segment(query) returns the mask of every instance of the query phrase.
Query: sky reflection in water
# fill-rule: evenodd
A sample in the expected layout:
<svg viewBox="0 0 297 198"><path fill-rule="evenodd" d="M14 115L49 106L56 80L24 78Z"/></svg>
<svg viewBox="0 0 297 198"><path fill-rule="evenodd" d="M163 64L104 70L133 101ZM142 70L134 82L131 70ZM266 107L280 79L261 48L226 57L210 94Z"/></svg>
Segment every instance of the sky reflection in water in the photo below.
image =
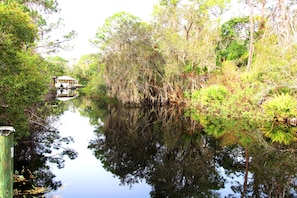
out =
<svg viewBox="0 0 297 198"><path fill-rule="evenodd" d="M132 187L120 185L120 181L109 172L105 171L100 161L93 155L91 150L87 148L90 139L94 138L94 126L89 125L89 119L81 116L77 109L73 109L64 112L60 119L56 124L62 136L72 136L75 141L68 146L73 148L78 152L78 156L76 159L72 160L66 157L65 160L65 167L59 170L55 165L51 165L53 172L56 176L55 180L58 180L62 182L63 186L56 191L51 192L46 195L47 198L51 198L57 196L64 198L74 198L78 197L98 198L117 197L126 198L138 197L145 198L150 196L151 187L143 182L132 186Z"/></svg>
<svg viewBox="0 0 297 198"><path fill-rule="evenodd" d="M190 120L184 119L182 112L167 108L157 109L119 108L111 107L103 119L105 123L101 132L105 134L103 139L97 127L89 125L89 118L81 116L77 109L73 107L62 115L56 125L63 137L72 136L75 142L67 146L74 149L78 152L78 157L74 160L69 160L66 156L65 168L59 170L56 163L51 165L52 172L56 175L55 181L62 181L63 187L46 195L47 198L59 197L64 198L123 197L136 198L157 197L278 197L278 195L286 193L286 197L296 197L296 153L265 149L262 142L250 142L249 147L243 147L235 143L241 140L246 140L252 134L250 130L241 129L244 133L229 134L230 128L224 128L220 119L212 120L206 129L221 130L226 135L219 140L205 134L199 128L193 133L183 133L192 127ZM115 174L127 183L133 184L132 186L121 186L118 178L114 177L112 173L106 172L98 158L103 158L102 162ZM134 178L145 178L144 183L134 184ZM92 114L91 118L93 122L102 116ZM247 120L243 122L232 122L236 127L241 125ZM226 139L229 143L222 144Z"/></svg>

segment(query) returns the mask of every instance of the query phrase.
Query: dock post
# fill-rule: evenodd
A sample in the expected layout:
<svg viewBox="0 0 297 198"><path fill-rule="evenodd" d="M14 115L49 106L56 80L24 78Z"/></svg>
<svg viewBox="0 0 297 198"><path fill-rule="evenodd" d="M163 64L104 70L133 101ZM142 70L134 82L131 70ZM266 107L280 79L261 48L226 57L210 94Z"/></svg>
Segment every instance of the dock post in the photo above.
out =
<svg viewBox="0 0 297 198"><path fill-rule="evenodd" d="M13 196L13 168L14 148L14 134L15 130L13 127L9 126L0 126L0 198L12 198Z"/></svg>

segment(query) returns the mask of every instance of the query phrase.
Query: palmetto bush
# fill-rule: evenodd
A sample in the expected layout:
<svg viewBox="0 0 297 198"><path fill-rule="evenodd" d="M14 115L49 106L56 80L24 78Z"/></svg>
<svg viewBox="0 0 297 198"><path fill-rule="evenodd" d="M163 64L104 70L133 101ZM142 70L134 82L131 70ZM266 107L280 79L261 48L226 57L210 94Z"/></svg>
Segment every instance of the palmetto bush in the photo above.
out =
<svg viewBox="0 0 297 198"><path fill-rule="evenodd" d="M296 99L292 96L288 94L280 94L275 96L274 96L269 99L263 104L264 114L268 120L272 120L279 121L281 122L286 120L287 119L297 117L297 111L296 106L297 108L297 103Z"/></svg>
<svg viewBox="0 0 297 198"><path fill-rule="evenodd" d="M211 85L211 86L201 89L199 96L200 96L200 100L203 106L204 105L205 105L213 103L222 103L226 96L227 96L228 92L226 88L227 87L225 87L221 85Z"/></svg>
<svg viewBox="0 0 297 198"><path fill-rule="evenodd" d="M272 97L263 104L264 114L266 120L268 121L264 125L262 129L264 135L272 140L272 142L276 142L287 145L296 140L296 127L290 126L285 123L289 119L297 117L297 111L296 109L297 103L296 99L292 96L288 94L280 94Z"/></svg>

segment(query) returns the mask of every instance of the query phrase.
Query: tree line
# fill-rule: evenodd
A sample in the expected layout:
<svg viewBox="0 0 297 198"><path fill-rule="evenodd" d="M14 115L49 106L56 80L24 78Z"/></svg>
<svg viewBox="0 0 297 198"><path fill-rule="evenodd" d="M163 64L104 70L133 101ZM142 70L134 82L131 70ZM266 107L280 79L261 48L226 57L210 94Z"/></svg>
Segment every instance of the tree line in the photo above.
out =
<svg viewBox="0 0 297 198"><path fill-rule="evenodd" d="M273 3L265 1L241 1L240 5L251 11L245 15L239 15L224 22L222 22L232 7L229 0L216 0L202 1L198 0L186 1L176 0L174 1L161 1L154 9L152 20L148 23L128 13L123 12L115 14L107 19L102 27L98 29L91 43L98 47L99 59L99 67L104 69L104 78L110 97L114 97L123 103L130 103L137 104L146 102L152 104L175 103L180 104L185 102L184 93L193 91L210 84L223 84L210 79L223 69L224 64L233 65L235 70L245 71L249 74L261 73L261 67L267 68L260 59L268 59L265 64L270 65L268 56L273 54L273 58L287 53L287 50L293 49L296 43L295 32L295 12L293 8L296 3L287 1L280 1ZM270 49L277 48L279 52L272 50L272 54L262 49Z"/></svg>
<svg viewBox="0 0 297 198"><path fill-rule="evenodd" d="M47 16L59 12L57 1L53 0L1 0L0 3L0 100L0 125L10 125L14 126L17 132L15 137L19 138L24 135L34 128L46 125L45 117L50 114L50 108L46 108L49 100L54 93L51 89L51 77L65 73L65 66L68 61L58 57L45 58L45 55L55 52L61 49L65 49L65 43L75 37L76 33L72 31L60 38L54 38L50 36L54 30L61 27L61 20L51 23L46 20Z"/></svg>
<svg viewBox="0 0 297 198"><path fill-rule="evenodd" d="M86 85L85 93L94 98L109 97L128 105L184 105L191 109L191 117L196 118L204 114L222 118L245 119L270 121L273 125L286 124L290 126L286 133L280 130L264 133L269 138L277 137L277 142L288 144L295 139L296 111L296 42L296 2L289 0L281 0L274 2L263 0L247 0L238 2L238 6L243 7L244 13L230 18L228 13L232 12L233 1L225 0L162 0L155 6L150 22L145 22L129 13L119 12L107 18L103 26L98 29L91 41L98 49L98 53L82 56L72 71L67 71L67 61L59 57L49 57L43 56L65 48L65 43L76 36L74 30L58 39L51 38L53 31L62 25L62 19L53 24L47 21L46 16L59 12L58 2L54 0L41 0L37 1L23 0L1 0L0 5L0 74L0 115L1 125L13 125L25 135L33 125L42 125L50 108L46 109L51 91L51 77L64 74L68 72Z"/></svg>
<svg viewBox="0 0 297 198"><path fill-rule="evenodd" d="M119 12L107 18L103 26L99 27L94 37L91 41L93 45L98 47L97 59L93 59L89 77L89 85L86 90L91 96L97 96L104 91L110 98L114 98L122 104L135 105L184 105L191 109L191 117L198 120L205 115L222 119L247 119L253 122L268 122L263 128L268 129L262 134L274 142L289 144L296 140L296 119L297 115L296 88L297 65L296 50L296 23L297 5L295 1L283 0L272 2L264 0L229 1L225 0L193 0L189 1L177 0L162 0L154 8L151 21L146 23L137 17L125 12ZM230 17L230 12L241 8L241 14ZM81 62L76 68L81 68ZM232 7L235 3L238 7Z"/></svg>

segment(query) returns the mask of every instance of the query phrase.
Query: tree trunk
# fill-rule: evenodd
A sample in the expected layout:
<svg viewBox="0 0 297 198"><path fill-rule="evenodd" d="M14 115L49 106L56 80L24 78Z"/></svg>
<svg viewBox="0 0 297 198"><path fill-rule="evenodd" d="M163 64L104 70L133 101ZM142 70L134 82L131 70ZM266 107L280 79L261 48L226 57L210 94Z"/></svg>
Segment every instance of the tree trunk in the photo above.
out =
<svg viewBox="0 0 297 198"><path fill-rule="evenodd" d="M282 37L283 37L285 42L288 42L289 40L290 31L290 27L288 17L286 6L285 0L279 0L278 3L280 15L281 22L280 25L280 31L281 31L280 33Z"/></svg>
<svg viewBox="0 0 297 198"><path fill-rule="evenodd" d="M243 188L242 194L242 198L246 197L245 196L245 195L247 188L248 178L249 162L249 154L248 149L246 146L245 152L246 160L245 164L246 164L245 174Z"/></svg>
<svg viewBox="0 0 297 198"><path fill-rule="evenodd" d="M253 47L254 37L254 30L253 13L253 6L251 2L249 1L248 0L248 4L250 12L249 18L250 28L250 38L249 51L247 67L247 71L248 73L251 69L252 58L253 54L253 50L254 46Z"/></svg>

